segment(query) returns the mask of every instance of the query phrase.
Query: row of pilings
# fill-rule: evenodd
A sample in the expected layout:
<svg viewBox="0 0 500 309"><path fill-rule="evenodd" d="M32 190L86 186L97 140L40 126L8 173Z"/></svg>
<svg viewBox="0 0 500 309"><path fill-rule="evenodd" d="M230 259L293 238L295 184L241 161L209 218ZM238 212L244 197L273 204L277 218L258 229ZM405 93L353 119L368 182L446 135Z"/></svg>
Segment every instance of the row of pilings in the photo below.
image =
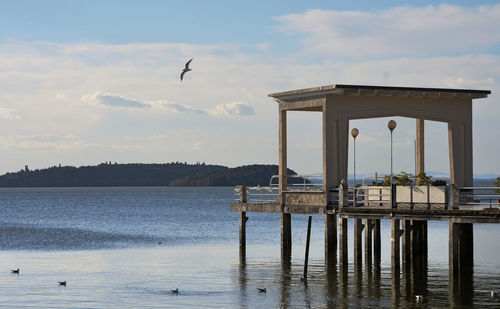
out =
<svg viewBox="0 0 500 309"><path fill-rule="evenodd" d="M391 220L391 273L394 301L397 301L401 288L410 289L415 293L423 293L427 286L428 247L428 220L403 219L395 218ZM471 223L463 223L449 222L449 281L450 299L459 304L465 305L472 304L473 278L473 227ZM348 239L349 219L335 214L325 214L325 270L330 278L334 273L338 280L346 279L349 264ZM360 270L363 266L363 255L366 270L373 270L375 274L380 273L381 255L381 219L352 218L353 226L353 254L354 270ZM291 213L281 213L281 257L282 265L286 270L291 264L292 239L291 226ZM240 212L240 258L246 258L246 225L248 218L245 212ZM413 282L412 286L401 286L401 276L411 276L412 280L403 282Z"/></svg>

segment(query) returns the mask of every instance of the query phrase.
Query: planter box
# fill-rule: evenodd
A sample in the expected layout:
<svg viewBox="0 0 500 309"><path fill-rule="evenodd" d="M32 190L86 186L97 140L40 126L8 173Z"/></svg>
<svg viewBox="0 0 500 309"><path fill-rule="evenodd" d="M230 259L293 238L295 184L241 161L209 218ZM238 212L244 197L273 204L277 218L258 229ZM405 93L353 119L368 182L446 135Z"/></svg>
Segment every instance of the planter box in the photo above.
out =
<svg viewBox="0 0 500 309"><path fill-rule="evenodd" d="M423 203L442 204L446 203L446 186L396 186L396 203ZM381 202L386 203L390 202L390 187L382 186L372 186L368 189L366 189L368 196L364 199L370 202ZM377 196L381 194L384 196Z"/></svg>

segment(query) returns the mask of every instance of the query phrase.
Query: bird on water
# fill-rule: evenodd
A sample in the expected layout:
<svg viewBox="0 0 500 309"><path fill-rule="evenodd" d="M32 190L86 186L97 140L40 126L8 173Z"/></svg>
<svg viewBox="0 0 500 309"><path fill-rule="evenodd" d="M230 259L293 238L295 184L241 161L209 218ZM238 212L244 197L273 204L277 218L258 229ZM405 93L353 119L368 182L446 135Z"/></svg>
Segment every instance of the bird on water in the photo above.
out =
<svg viewBox="0 0 500 309"><path fill-rule="evenodd" d="M185 73L186 73L192 70L189 67L190 64L193 59L192 57L185 65L185 67L182 72L180 76L180 79L182 83L182 81Z"/></svg>
<svg viewBox="0 0 500 309"><path fill-rule="evenodd" d="M266 288L257 288L257 290L261 293L266 293Z"/></svg>
<svg viewBox="0 0 500 309"><path fill-rule="evenodd" d="M20 273L20 269L18 268L15 270L11 270L12 273L19 274Z"/></svg>
<svg viewBox="0 0 500 309"><path fill-rule="evenodd" d="M58 281L59 285L64 286L66 286L66 281Z"/></svg>
<svg viewBox="0 0 500 309"><path fill-rule="evenodd" d="M174 294L178 294L179 290L178 292L178 288L171 290L171 293Z"/></svg>

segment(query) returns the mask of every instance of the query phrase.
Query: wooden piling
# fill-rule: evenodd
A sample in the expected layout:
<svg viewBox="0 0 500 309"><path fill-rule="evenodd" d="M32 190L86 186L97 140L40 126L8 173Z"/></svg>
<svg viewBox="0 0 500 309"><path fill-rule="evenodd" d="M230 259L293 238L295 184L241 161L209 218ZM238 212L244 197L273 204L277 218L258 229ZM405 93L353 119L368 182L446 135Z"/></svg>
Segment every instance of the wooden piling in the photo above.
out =
<svg viewBox="0 0 500 309"><path fill-rule="evenodd" d="M473 223L455 223L450 221L449 226L449 265L450 273L469 273L473 267Z"/></svg>
<svg viewBox="0 0 500 309"><path fill-rule="evenodd" d="M402 256L403 264L405 264L411 262L411 258L412 254L411 250L412 248L412 224L411 220L402 220L403 229L402 246Z"/></svg>
<svg viewBox="0 0 500 309"><path fill-rule="evenodd" d="M306 242L305 256L304 269L303 276L304 280L307 280L308 261L309 254L310 238L311 230L311 226L312 216L309 216L308 219L307 235Z"/></svg>
<svg viewBox="0 0 500 309"><path fill-rule="evenodd" d="M401 237L400 220L398 219L392 219L391 234L391 262L392 268L400 269L400 235Z"/></svg>
<svg viewBox="0 0 500 309"><path fill-rule="evenodd" d="M239 242L240 246L245 247L246 245L246 222L248 219L247 215L246 217L246 212L242 211L240 212L239 221Z"/></svg>
<svg viewBox="0 0 500 309"><path fill-rule="evenodd" d="M339 240L340 244L339 249L339 263L342 265L347 265L348 263L348 219L339 217Z"/></svg>
<svg viewBox="0 0 500 309"><path fill-rule="evenodd" d="M325 265L329 268L336 267L337 249L337 214L324 214L325 222Z"/></svg>
<svg viewBox="0 0 500 309"><path fill-rule="evenodd" d="M371 265L372 261L372 239L373 228L374 224L372 219L365 219L365 248L365 264L367 265Z"/></svg>
<svg viewBox="0 0 500 309"><path fill-rule="evenodd" d="M374 259L376 264L381 262L381 228L380 223L381 225L380 219L375 219L374 222L373 238L374 242Z"/></svg>
<svg viewBox="0 0 500 309"><path fill-rule="evenodd" d="M291 214L282 212L281 215L281 251L282 257L286 258L291 257L292 245L291 223Z"/></svg>
<svg viewBox="0 0 500 309"><path fill-rule="evenodd" d="M362 262L362 234L363 228L362 219L354 219L354 241L353 239L354 245L354 260L356 264L361 264Z"/></svg>

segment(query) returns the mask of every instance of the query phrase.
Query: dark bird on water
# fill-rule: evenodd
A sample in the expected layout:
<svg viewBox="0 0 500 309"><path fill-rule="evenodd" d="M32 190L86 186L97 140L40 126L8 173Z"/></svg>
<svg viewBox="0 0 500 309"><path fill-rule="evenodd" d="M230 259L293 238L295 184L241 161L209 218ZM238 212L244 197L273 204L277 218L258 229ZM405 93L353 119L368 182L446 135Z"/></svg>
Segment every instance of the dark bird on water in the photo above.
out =
<svg viewBox="0 0 500 309"><path fill-rule="evenodd" d="M176 294L178 294L178 288L177 288L173 290L171 290L171 293Z"/></svg>
<svg viewBox="0 0 500 309"><path fill-rule="evenodd" d="M261 293L266 293L266 288L257 288L257 290Z"/></svg>
<svg viewBox="0 0 500 309"><path fill-rule="evenodd" d="M182 81L185 73L191 71L191 69L189 67L190 64L193 59L192 57L185 65L185 67L182 72L180 76L180 80Z"/></svg>
<svg viewBox="0 0 500 309"><path fill-rule="evenodd" d="M12 274L13 273L19 274L20 273L20 269L18 268L15 270L11 270Z"/></svg>
<svg viewBox="0 0 500 309"><path fill-rule="evenodd" d="M66 281L58 281L59 285L64 286L66 286Z"/></svg>

